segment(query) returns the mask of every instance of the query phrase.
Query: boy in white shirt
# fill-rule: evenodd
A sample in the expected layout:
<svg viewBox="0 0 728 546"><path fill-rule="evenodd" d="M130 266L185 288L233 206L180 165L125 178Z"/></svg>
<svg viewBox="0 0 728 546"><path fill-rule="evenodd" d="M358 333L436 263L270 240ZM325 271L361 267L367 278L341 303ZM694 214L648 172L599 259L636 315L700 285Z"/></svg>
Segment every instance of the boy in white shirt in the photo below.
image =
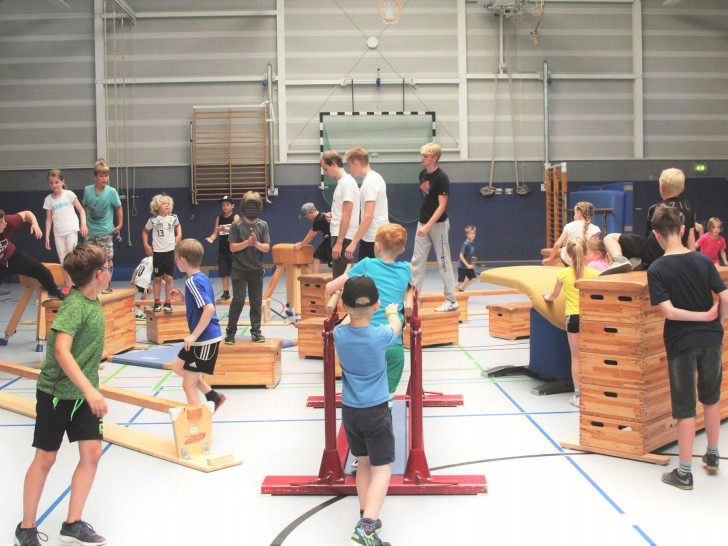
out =
<svg viewBox="0 0 728 546"><path fill-rule="evenodd" d="M143 242L146 254L153 257L154 281L153 287L154 301L153 311L157 312L162 310L161 298L161 284L163 278L165 285L165 296L164 311L172 313L171 294L173 287L173 278L175 263L174 252L175 244L181 240L181 227L177 216L172 214L173 204L173 198L164 194L159 194L154 196L150 204L150 209L153 216L148 220L143 231ZM153 234L151 247L148 242L148 235L151 230Z"/></svg>

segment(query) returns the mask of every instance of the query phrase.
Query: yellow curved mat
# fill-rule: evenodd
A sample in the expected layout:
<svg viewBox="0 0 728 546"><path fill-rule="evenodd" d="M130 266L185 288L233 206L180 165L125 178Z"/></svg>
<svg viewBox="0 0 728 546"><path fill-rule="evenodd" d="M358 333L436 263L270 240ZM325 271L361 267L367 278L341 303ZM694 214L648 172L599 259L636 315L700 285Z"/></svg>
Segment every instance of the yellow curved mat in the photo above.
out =
<svg viewBox="0 0 728 546"><path fill-rule="evenodd" d="M544 290L552 291L557 279L557 274L561 267L536 266L514 266L492 269L481 272L480 281L518 289L530 298L533 309L559 329L565 330L565 300L563 289L554 302L546 302L543 297Z"/></svg>

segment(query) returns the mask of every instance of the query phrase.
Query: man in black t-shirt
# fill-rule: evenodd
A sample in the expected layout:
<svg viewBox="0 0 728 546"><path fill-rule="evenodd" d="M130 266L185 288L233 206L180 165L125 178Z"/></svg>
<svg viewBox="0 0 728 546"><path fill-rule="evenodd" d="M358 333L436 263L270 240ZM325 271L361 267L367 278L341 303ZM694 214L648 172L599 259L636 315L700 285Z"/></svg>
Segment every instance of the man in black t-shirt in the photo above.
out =
<svg viewBox="0 0 728 546"><path fill-rule="evenodd" d="M317 233L321 233L323 239L314 252L313 274L318 274L322 263L332 266L332 255L330 230L331 214L318 211L313 203L305 203L301 208L299 219L305 218L312 222L312 227L301 242L296 243L293 250L298 250L303 246L309 243L315 238Z"/></svg>

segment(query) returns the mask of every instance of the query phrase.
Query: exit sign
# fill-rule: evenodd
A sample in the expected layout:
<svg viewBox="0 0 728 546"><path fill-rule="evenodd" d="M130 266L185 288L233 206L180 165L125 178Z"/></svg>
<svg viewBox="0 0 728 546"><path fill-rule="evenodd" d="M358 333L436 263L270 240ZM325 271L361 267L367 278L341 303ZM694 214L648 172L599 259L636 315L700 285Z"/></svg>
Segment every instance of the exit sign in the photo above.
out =
<svg viewBox="0 0 728 546"><path fill-rule="evenodd" d="M704 175L708 173L708 167L706 163L694 163L693 166L693 170L694 174Z"/></svg>

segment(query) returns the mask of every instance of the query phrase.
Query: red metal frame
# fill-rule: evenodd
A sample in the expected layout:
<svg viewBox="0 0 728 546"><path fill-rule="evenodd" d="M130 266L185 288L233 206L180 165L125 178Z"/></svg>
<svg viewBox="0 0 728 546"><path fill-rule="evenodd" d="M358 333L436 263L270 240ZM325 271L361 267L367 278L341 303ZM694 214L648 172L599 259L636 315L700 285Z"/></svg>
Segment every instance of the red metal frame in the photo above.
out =
<svg viewBox="0 0 728 546"><path fill-rule="evenodd" d="M487 494L487 483L484 475L459 475L431 476L424 449L423 416L421 325L415 302L413 316L409 318L410 334L411 375L408 389L411 394L409 409L410 436L407 463L404 475L391 477L388 494ZM338 318L336 312L324 322L324 394L325 446L318 476L267 476L261 486L261 493L276 495L356 495L355 477L344 473L344 464L348 449L344 433L336 434L336 405L333 328Z"/></svg>

